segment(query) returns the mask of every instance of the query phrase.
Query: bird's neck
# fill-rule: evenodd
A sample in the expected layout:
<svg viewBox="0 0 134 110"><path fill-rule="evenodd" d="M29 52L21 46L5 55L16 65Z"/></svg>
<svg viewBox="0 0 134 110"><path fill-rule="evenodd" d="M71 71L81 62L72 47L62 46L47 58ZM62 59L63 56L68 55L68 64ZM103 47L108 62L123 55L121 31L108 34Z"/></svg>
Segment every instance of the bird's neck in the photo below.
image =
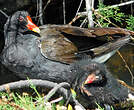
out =
<svg viewBox="0 0 134 110"><path fill-rule="evenodd" d="M5 43L5 47L11 46L10 45L14 42L15 42L18 32L18 30L17 26L13 24L8 22L8 23L5 24L4 31Z"/></svg>
<svg viewBox="0 0 134 110"><path fill-rule="evenodd" d="M6 37L5 35L5 47L9 47L14 41L15 43L15 36L17 36L16 32L8 32Z"/></svg>

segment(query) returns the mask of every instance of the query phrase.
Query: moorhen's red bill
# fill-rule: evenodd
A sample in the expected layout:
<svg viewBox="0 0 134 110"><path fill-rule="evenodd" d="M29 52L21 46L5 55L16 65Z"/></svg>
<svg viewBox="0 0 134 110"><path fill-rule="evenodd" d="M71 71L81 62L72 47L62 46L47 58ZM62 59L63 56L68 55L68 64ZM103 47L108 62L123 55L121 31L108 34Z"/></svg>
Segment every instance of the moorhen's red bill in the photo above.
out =
<svg viewBox="0 0 134 110"><path fill-rule="evenodd" d="M40 29L33 23L31 17L29 16L27 16L27 25L25 25L29 28L28 29L38 33L40 33Z"/></svg>

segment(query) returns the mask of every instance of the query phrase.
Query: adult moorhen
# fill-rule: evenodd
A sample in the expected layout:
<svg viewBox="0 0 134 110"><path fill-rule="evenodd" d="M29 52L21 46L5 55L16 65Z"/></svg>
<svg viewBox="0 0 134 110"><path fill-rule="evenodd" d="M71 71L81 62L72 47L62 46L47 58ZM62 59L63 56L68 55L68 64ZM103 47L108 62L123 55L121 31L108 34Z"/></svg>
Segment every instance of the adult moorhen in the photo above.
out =
<svg viewBox="0 0 134 110"><path fill-rule="evenodd" d="M66 73L71 74L70 67L70 65L64 63L56 60L51 59L47 59L49 58L43 56L40 48L43 42L41 42L44 37L39 37L34 33L30 33L34 31L39 33L40 31L38 27L34 24L33 24L31 19L28 13L24 11L19 11L9 17L6 23L4 28L5 40L5 46L1 54L1 62L8 68L12 71L16 73L19 77L24 78L26 79L27 75L30 78L41 79L45 79L58 82L63 81L69 80L69 78L71 78L73 74L67 77ZM101 47L90 49L92 50L90 51L95 50L96 54L99 53L105 53L105 51L101 50L105 50L109 53L114 52L118 49L125 44L130 41L129 32L122 30L121 33L124 32L125 35L128 35L128 37L124 37L120 38L117 40L110 43L106 44L100 48ZM91 36L92 34L97 37L97 29L94 34L89 32L91 31L90 30L78 28L77 27L73 27L71 28L67 28L64 30L68 29L72 34L74 30L78 36L77 31L81 37L83 32L85 37L85 35ZM73 55L71 56L77 55L75 56L80 56L80 58L82 58L86 52L84 52L83 54L78 52L75 53L71 52ZM54 36L55 35L51 36L51 32L48 31L47 37L53 38ZM101 56L100 57L96 57L95 60L96 61L100 62L99 59ZM113 33L117 32L115 31L117 30L112 30ZM60 43L64 42L64 39L62 42L60 39ZM73 47L69 46L71 47L67 49L71 49ZM46 48L49 51L49 47L47 47ZM29 31L27 30L33 30L31 32ZM45 47L44 45L43 49L45 50ZM72 61L76 61L78 60L74 60ZM58 31L58 28L54 28L57 29ZM104 56L103 59L105 60ZM69 39L68 42L70 42ZM89 52L87 52L87 53L91 53ZM90 40L89 43L90 45ZM76 54L79 53L78 55Z"/></svg>
<svg viewBox="0 0 134 110"><path fill-rule="evenodd" d="M108 108L109 105L115 107L115 110L119 109L119 110L121 109L121 105L120 103L130 100L134 100L134 91L130 90L128 87L123 85L116 80L103 64L98 63L85 60L82 61L76 64L75 68L79 68L80 69L76 69L78 74L82 72L80 70L84 71L84 75L79 76L78 82L77 91L81 93L81 94L78 99L80 103L89 108L93 108L97 106L98 103L101 106Z"/></svg>

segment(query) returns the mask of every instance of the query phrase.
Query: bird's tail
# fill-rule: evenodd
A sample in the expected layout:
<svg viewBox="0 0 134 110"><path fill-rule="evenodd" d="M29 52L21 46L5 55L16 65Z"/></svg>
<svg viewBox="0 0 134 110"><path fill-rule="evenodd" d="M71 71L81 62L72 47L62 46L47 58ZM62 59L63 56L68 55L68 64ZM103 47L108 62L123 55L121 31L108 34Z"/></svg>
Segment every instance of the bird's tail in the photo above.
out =
<svg viewBox="0 0 134 110"><path fill-rule="evenodd" d="M91 49L91 50L93 53L93 58L94 56L93 61L100 63L103 63L108 60L111 56L115 54L116 52L117 51L124 45L129 42L130 42L131 38L130 35L127 35L127 36L120 38L111 42L109 42L101 46Z"/></svg>

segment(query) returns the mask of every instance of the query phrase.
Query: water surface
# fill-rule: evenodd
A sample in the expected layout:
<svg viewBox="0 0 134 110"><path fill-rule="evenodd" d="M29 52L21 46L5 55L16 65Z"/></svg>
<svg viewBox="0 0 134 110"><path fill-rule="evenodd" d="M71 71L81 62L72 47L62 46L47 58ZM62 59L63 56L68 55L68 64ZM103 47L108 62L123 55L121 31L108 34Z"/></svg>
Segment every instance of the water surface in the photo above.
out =
<svg viewBox="0 0 134 110"><path fill-rule="evenodd" d="M131 83L131 76L128 70L125 66L125 64L119 55L117 53L109 59L106 63L107 67L112 74L116 77L124 81L128 84L132 86L134 87L134 83L133 86ZM134 74L134 45L129 45L131 44L123 46L120 50L119 50L125 60L130 68L133 74Z"/></svg>

